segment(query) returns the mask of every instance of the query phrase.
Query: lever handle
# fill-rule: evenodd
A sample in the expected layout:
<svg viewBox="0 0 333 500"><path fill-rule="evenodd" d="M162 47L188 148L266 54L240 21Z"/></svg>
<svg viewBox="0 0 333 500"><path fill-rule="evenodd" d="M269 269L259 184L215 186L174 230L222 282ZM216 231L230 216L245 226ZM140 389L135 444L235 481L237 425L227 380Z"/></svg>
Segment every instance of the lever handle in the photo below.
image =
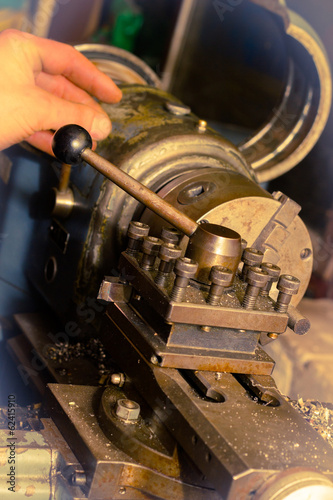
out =
<svg viewBox="0 0 333 500"><path fill-rule="evenodd" d="M85 161L122 189L172 225L190 237L198 228L198 224L190 218L181 212L145 186L107 160L102 157L91 150L92 144L92 139L88 132L83 128L77 125L66 125L58 130L54 135L53 139L52 148L56 158L62 162L69 164L73 164Z"/></svg>

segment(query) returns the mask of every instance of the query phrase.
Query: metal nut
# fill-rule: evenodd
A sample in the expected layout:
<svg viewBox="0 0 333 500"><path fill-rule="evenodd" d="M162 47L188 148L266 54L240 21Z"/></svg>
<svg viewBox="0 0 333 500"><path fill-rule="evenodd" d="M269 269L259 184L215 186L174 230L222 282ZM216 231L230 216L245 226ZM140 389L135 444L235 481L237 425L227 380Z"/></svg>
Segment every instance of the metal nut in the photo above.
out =
<svg viewBox="0 0 333 500"><path fill-rule="evenodd" d="M134 422L138 420L140 413L140 405L134 401L127 399L119 399L118 401L117 399L116 409L116 413L117 417L125 421L126 422Z"/></svg>

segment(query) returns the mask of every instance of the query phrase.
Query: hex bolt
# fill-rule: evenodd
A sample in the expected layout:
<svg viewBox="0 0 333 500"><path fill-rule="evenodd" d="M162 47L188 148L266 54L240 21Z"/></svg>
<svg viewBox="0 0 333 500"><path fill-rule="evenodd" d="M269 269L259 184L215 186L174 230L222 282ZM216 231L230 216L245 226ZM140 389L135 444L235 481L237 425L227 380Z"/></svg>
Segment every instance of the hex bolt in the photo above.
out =
<svg viewBox="0 0 333 500"><path fill-rule="evenodd" d="M254 309L257 299L261 289L266 285L269 279L268 273L259 267L249 267L246 277L247 286L243 300L242 305L245 309Z"/></svg>
<svg viewBox="0 0 333 500"><path fill-rule="evenodd" d="M182 233L175 228L169 227L163 227L162 229L160 238L161 238L163 242L168 243L172 243L176 245L179 243Z"/></svg>
<svg viewBox="0 0 333 500"><path fill-rule="evenodd" d="M242 272L242 277L245 282L246 278L247 272L249 268L254 266L254 267L258 266L262 263L263 257L263 253L260 251L254 248L248 247L243 252L242 256L242 260L244 264Z"/></svg>
<svg viewBox="0 0 333 500"><path fill-rule="evenodd" d="M143 241L142 246L142 250L143 254L141 264L141 269L148 271L152 270L162 242L159 238L148 236L146 236Z"/></svg>
<svg viewBox="0 0 333 500"><path fill-rule="evenodd" d="M270 277L270 278L265 286L261 289L260 294L262 296L269 296L269 293L274 282L277 282L280 275L281 269L281 268L271 263L266 262L261 264L260 268L267 272Z"/></svg>
<svg viewBox="0 0 333 500"><path fill-rule="evenodd" d="M160 248L158 256L160 260L158 272L155 279L155 283L161 286L165 286L166 282L172 271L175 263L175 260L181 256L182 251L180 247L172 243L164 243Z"/></svg>
<svg viewBox="0 0 333 500"><path fill-rule="evenodd" d="M172 301L177 302L182 302L185 295L186 289L189 283L190 279L194 277L196 272L198 268L198 263L191 259L184 257L180 257L182 258L177 259L175 266L174 271L176 275L172 292L170 297Z"/></svg>
<svg viewBox="0 0 333 500"><path fill-rule="evenodd" d="M226 287L230 286L233 280L233 275L232 271L227 268L223 266L213 266L210 272L209 279L212 283L211 282L209 293L207 299L207 303L211 305L218 305L222 296L223 292Z"/></svg>
<svg viewBox="0 0 333 500"><path fill-rule="evenodd" d="M116 405L116 413L117 417L126 423L134 423L138 421L140 413L140 405L134 401L127 399L118 399Z"/></svg>
<svg viewBox="0 0 333 500"><path fill-rule="evenodd" d="M282 313L286 313L288 309L289 303L291 302L292 296L297 294L299 290L300 284L300 280L293 276L285 274L287 275L281 275L278 282L277 287L279 291L275 306L275 311Z"/></svg>
<svg viewBox="0 0 333 500"><path fill-rule="evenodd" d="M128 240L128 245L126 251L129 254L135 256L140 250L142 242L144 237L148 236L150 229L148 225L137 221L131 221L127 232Z"/></svg>

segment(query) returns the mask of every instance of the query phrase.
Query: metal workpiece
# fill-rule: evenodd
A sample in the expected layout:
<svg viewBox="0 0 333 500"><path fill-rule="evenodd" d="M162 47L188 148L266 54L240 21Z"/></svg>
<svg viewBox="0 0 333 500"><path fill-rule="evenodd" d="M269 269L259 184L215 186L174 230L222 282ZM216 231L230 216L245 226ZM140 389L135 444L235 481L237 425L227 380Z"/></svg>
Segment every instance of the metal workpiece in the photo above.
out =
<svg viewBox="0 0 333 500"><path fill-rule="evenodd" d="M224 289L228 287L232 284L234 276L231 270L225 267L221 266L213 266L210 271L209 278L211 282L207 299L207 303L211 305L218 305L222 296Z"/></svg>
<svg viewBox="0 0 333 500"><path fill-rule="evenodd" d="M145 270L145 271L149 271L153 269L155 261L162 243L161 239L151 236L146 236L143 241L142 246L142 251L141 268Z"/></svg>
<svg viewBox="0 0 333 500"><path fill-rule="evenodd" d="M242 254L242 260L244 264L243 267L242 272L242 276L245 281L248 269L252 266L259 266L262 262L264 256L263 252L260 251L255 248L247 247L249 248L245 248Z"/></svg>
<svg viewBox="0 0 333 500"><path fill-rule="evenodd" d="M284 274L280 276L277 286L277 288L279 291L275 306L275 311L283 313L287 312L290 303L293 295L295 295L298 293L300 286L300 280L293 276Z"/></svg>
<svg viewBox="0 0 333 500"><path fill-rule="evenodd" d="M53 196L51 216L60 218L61 219L66 219L71 213L75 204L74 195L72 190L69 187L65 190L60 190L54 187L51 195Z"/></svg>
<svg viewBox="0 0 333 500"><path fill-rule="evenodd" d="M260 266L264 271L268 273L269 277L270 277L267 283L260 291L260 295L263 296L268 296L272 286L274 282L277 282L281 272L281 268L278 266L274 264L267 262L263 262Z"/></svg>
<svg viewBox="0 0 333 500"><path fill-rule="evenodd" d="M175 265L174 270L176 276L170 297L170 300L176 302L182 302L185 295L186 289L189 283L191 278L195 277L198 267L198 263L188 257L178 258Z"/></svg>
<svg viewBox="0 0 333 500"><path fill-rule="evenodd" d="M185 256L198 262L198 269L196 273L196 279L201 282L209 284L209 274L212 267L218 265L229 268L234 275L238 267L241 255L241 238L239 234L232 230L225 227L207 223L204 223L199 225L196 231L190 239Z"/></svg>
<svg viewBox="0 0 333 500"><path fill-rule="evenodd" d="M265 287L269 279L269 274L260 267L249 267L246 276L246 281L247 285L245 293L243 300L242 305L245 309L254 309L261 289Z"/></svg>
<svg viewBox="0 0 333 500"><path fill-rule="evenodd" d="M127 250L126 248L127 253L134 255L140 250L142 242L145 236L148 236L150 229L148 225L138 221L131 221L129 225L127 233L128 239Z"/></svg>
<svg viewBox="0 0 333 500"><path fill-rule="evenodd" d="M160 248L158 256L160 260L160 264L159 265L157 274L155 278L155 282L160 286L166 286L167 281L171 274L174 267L175 261L181 256L182 250L180 247L172 243L163 243Z"/></svg>

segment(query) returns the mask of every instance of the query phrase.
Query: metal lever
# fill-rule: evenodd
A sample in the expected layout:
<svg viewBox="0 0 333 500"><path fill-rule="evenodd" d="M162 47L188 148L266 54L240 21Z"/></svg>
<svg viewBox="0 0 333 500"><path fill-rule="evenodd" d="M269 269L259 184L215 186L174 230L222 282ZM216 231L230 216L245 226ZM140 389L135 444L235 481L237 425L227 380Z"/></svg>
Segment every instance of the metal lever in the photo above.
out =
<svg viewBox="0 0 333 500"><path fill-rule="evenodd" d="M52 147L55 155L60 161L69 164L74 164L84 160L126 192L186 235L190 237L185 257L195 260L199 264L196 277L200 282L210 283L209 276L211 267L215 265L221 265L229 268L235 274L240 260L241 252L241 239L239 234L232 230L215 224L205 223L199 225L194 221L167 202L145 186L117 167L91 150L92 140L88 132L83 128L77 125L65 125L54 134Z"/></svg>
<svg viewBox="0 0 333 500"><path fill-rule="evenodd" d="M83 128L77 125L66 125L58 130L53 137L52 149L56 157L61 161L68 164L73 164L78 163L83 160L87 162L106 177L158 215L188 236L192 235L198 227L197 223L161 198L155 193L107 160L103 158L91 150L92 144L92 139L88 132Z"/></svg>

